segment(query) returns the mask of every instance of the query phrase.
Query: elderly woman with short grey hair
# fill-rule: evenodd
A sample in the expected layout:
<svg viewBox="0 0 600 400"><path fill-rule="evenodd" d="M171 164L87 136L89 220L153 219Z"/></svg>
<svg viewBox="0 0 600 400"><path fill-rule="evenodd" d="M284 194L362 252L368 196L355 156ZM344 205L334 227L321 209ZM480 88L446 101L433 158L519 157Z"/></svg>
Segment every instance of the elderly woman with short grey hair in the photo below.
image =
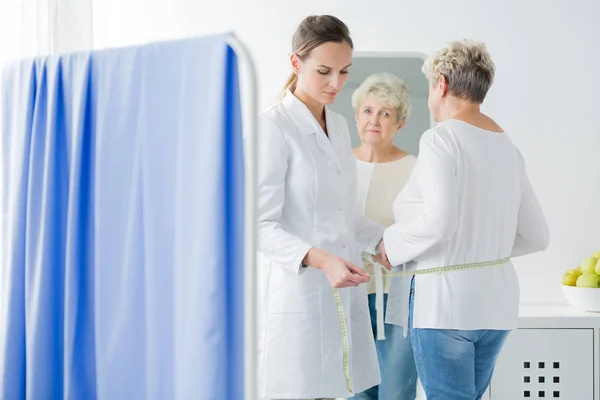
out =
<svg viewBox="0 0 600 400"><path fill-rule="evenodd" d="M393 305L406 311L397 313L397 322L402 324L406 314L418 372L428 400L466 400L481 399L490 382L496 359L509 332L517 327L519 303L519 285L512 258L546 249L550 240L548 226L527 174L523 157L504 130L491 118L481 112L480 107L493 83L495 68L484 43L464 40L452 42L439 50L425 62L423 70L430 83L428 105L437 125L424 133L420 141L419 157L411 178L394 202L393 211L396 222L385 230L384 242L389 262L395 266L408 263L408 271L414 274L409 298Z"/></svg>
<svg viewBox="0 0 600 400"><path fill-rule="evenodd" d="M411 105L408 88L400 78L391 74L379 73L367 78L353 94L352 101L361 145L354 150L357 160L358 184L357 211L364 216L385 226L393 224L392 204L396 196L407 182L416 161L414 156L394 145L394 137L401 133L411 110ZM414 400L416 395L417 375L410 339L402 327L383 323L389 282L383 271L383 267L365 253L363 257L363 266L373 279L367 284L369 305L373 334L377 338L376 345L380 368L381 384L356 395L353 399L362 400Z"/></svg>

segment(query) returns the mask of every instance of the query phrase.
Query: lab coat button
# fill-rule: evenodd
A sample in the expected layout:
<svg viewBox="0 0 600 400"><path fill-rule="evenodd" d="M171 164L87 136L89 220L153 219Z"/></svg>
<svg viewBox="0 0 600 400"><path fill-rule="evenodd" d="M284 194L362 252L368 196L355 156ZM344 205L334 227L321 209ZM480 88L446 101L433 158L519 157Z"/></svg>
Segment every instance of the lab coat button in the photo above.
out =
<svg viewBox="0 0 600 400"><path fill-rule="evenodd" d="M346 244L342 244L342 248L346 248Z"/></svg>
<svg viewBox="0 0 600 400"><path fill-rule="evenodd" d="M342 207L338 207L338 211L342 211Z"/></svg>
<svg viewBox="0 0 600 400"><path fill-rule="evenodd" d="M337 170L337 174L340 175L341 173L341 171L339 170Z"/></svg>

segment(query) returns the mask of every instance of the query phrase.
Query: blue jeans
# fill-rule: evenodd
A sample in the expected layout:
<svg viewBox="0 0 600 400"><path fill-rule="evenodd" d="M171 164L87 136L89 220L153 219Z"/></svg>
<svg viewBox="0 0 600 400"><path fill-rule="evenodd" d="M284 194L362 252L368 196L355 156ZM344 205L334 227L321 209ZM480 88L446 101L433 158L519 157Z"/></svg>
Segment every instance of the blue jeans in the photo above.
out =
<svg viewBox="0 0 600 400"><path fill-rule="evenodd" d="M417 374L410 337L403 337L403 328L395 325L385 324L385 332L386 340L376 340L376 345L381 376L381 384L356 395L352 399L359 400L414 400L416 396ZM375 294L370 294L368 298L371 322L375 338L377 333L376 305ZM388 295L384 293L384 315L385 315Z"/></svg>
<svg viewBox="0 0 600 400"><path fill-rule="evenodd" d="M410 332L418 374L426 394L427 400L466 400L481 399L490 382L497 357L510 331L500 330L462 330L440 329L413 329L414 278L411 286L409 320Z"/></svg>

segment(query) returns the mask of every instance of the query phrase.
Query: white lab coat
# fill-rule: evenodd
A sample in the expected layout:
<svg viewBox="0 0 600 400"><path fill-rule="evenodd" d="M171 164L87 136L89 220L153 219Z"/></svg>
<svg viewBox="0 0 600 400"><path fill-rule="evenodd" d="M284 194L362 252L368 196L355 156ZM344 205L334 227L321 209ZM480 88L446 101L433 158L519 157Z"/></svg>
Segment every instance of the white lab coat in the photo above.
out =
<svg viewBox="0 0 600 400"><path fill-rule="evenodd" d="M262 114L258 140L259 156L258 208L259 340L259 358L258 383L261 398L287 398L350 397L344 373L341 325L332 287L323 272L314 268L301 268L301 262L311 246L322 249L361 266L360 250L375 253L375 247L382 237L384 227L357 215L355 211L356 187L356 160L352 150L347 123L342 116L326 108L326 117L329 139L305 105L289 92L284 99ZM379 368L369 314L365 284L354 288L338 289L347 322L351 387L355 394L380 383Z"/></svg>

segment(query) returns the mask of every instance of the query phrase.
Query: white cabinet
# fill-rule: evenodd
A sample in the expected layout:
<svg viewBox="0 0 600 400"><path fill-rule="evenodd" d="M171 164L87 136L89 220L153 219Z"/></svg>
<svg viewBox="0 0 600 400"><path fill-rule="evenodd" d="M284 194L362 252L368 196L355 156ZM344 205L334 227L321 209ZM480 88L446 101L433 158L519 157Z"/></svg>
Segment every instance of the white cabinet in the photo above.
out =
<svg viewBox="0 0 600 400"><path fill-rule="evenodd" d="M490 387L490 400L562 399L571 400L600 400L600 314L581 312L569 306L531 306L521 305L519 323L519 328L510 334L499 356Z"/></svg>
<svg viewBox="0 0 600 400"><path fill-rule="evenodd" d="M510 334L498 359L491 386L491 400L539 399L590 399L594 399L594 329L583 328L581 329L518 329Z"/></svg>

